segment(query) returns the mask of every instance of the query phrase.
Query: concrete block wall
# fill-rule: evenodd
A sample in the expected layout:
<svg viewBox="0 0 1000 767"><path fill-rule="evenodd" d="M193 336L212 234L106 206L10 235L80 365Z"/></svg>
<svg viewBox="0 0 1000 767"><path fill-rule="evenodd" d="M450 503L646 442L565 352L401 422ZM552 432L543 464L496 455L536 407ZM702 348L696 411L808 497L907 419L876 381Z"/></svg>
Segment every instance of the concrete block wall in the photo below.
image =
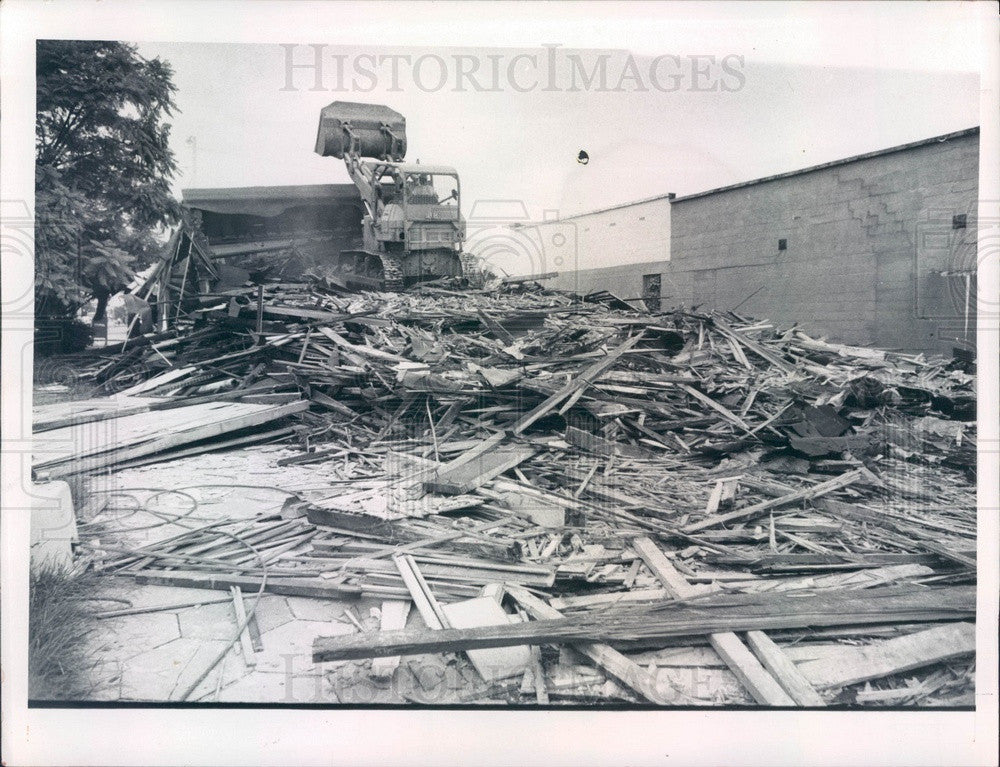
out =
<svg viewBox="0 0 1000 767"><path fill-rule="evenodd" d="M963 341L964 279L936 275L936 271L975 268L975 222L978 170L978 134L970 134L752 185L674 202L672 213L672 258L663 280L663 303L732 309L784 325L798 323L808 331L842 342L917 352L948 353ZM952 229L955 214L967 214L967 228ZM786 250L779 250L779 239L786 239Z"/></svg>
<svg viewBox="0 0 1000 767"><path fill-rule="evenodd" d="M979 136L974 132L822 168L673 202L666 223L652 233L638 225L639 219L662 221L664 199L574 218L579 235L578 270L566 269L549 286L580 291L609 290L626 299L642 296L643 274L661 274L662 307L682 306L735 311L786 326L794 324L833 341L909 351L950 354L953 347L974 344L975 282L972 286L970 329L965 331L965 279L939 276L936 272L975 269ZM955 214L966 214L968 227L956 229L951 225ZM660 254L662 231L670 232L669 255ZM786 239L786 249L779 250L779 239Z"/></svg>

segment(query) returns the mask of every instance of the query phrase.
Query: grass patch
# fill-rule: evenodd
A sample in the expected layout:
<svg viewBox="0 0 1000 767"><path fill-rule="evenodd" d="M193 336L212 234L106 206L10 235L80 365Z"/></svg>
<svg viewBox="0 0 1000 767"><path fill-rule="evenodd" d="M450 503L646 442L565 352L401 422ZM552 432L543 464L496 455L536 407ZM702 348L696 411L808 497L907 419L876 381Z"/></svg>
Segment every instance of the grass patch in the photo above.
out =
<svg viewBox="0 0 1000 767"><path fill-rule="evenodd" d="M93 662L87 640L96 628L95 607L93 596L96 592L98 576L92 572L72 574L63 568L46 564L33 571L30 582L29 605L29 698L36 700L69 700L87 697L95 688L90 672Z"/></svg>

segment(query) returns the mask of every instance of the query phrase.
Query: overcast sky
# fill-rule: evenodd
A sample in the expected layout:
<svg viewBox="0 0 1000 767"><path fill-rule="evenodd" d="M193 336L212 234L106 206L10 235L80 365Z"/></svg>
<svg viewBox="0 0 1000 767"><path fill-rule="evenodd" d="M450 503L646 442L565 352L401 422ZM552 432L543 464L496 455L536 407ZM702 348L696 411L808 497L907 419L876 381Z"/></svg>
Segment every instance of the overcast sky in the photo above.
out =
<svg viewBox="0 0 1000 767"><path fill-rule="evenodd" d="M711 6L638 4L616 22L614 14L598 20L605 28L566 29L572 47L548 29L535 45L446 47L426 44L427 35L416 24L411 47L338 46L320 36L290 49L276 44L140 43L141 54L166 60L174 68L178 110L173 119L172 144L180 166L175 188L348 182L341 161L313 154L319 109L336 99L383 103L406 115L410 160L455 166L463 179L463 212L468 215L475 200L522 199L534 219L547 209L565 215L669 192L685 194L820 163L979 125L977 29L967 4L877 5L747 5L736 13L716 14ZM628 40L624 48L581 47L580 39ZM576 161L581 148L590 155L587 166ZM330 13L354 6L330 3ZM358 21L345 13L345 26Z"/></svg>

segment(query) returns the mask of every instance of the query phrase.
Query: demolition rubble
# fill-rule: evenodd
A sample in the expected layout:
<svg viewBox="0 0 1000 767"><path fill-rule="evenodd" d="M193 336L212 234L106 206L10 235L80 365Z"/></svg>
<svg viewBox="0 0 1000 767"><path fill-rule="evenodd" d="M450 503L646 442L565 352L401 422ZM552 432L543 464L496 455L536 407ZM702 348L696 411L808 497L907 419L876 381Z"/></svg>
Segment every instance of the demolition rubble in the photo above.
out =
<svg viewBox="0 0 1000 767"><path fill-rule="evenodd" d="M322 485L288 487L281 510L244 519L159 511L159 537L99 524L116 507L113 491L88 498L74 561L115 581L201 589L232 606L231 636L172 697L186 701L233 647L247 668L268 643L256 626L257 606L270 594L343 604L347 627L311 642L311 661L331 682L348 669L377 681L416 675L400 702L426 702L414 658L435 658L462 682L436 702L517 705L972 705L975 640L975 377L955 361L840 345L729 312L685 311L650 313L604 292L584 297L544 290L537 282L496 280L477 290L443 279L398 292L347 292L328 280L245 285L207 297L168 330L146 333L77 361L91 398L34 408L35 438L72 448L33 456L36 479L71 479L87 486L142 466L149 477L176 460L228 451L277 450L279 467L311 469ZM718 683L689 685L682 666ZM358 619L373 604L375 622Z"/></svg>

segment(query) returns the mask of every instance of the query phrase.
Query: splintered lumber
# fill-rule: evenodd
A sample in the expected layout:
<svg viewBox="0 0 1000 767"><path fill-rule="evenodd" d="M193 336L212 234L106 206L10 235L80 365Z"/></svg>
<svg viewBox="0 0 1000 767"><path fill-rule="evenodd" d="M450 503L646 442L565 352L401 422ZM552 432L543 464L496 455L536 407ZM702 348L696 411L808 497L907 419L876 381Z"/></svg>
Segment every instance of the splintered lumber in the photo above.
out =
<svg viewBox="0 0 1000 767"><path fill-rule="evenodd" d="M124 396L119 393L114 396L97 399L90 399L36 406L32 409L32 432L38 433L85 423L90 423L148 412L158 406L171 406L177 403L163 402L154 397L146 397Z"/></svg>
<svg viewBox="0 0 1000 767"><path fill-rule="evenodd" d="M382 633L376 636L318 637L313 644L313 659L318 662L396 655L457 651L524 644L604 643L657 641L668 637L705 635L720 632L955 620L975 615L975 586L948 586L944 587L884 587L867 590L780 594L727 595L707 598L695 604L664 603L650 607L625 607L569 618L533 621L528 623L461 630L449 629L438 631L411 630Z"/></svg>
<svg viewBox="0 0 1000 767"><path fill-rule="evenodd" d="M975 624L966 622L946 624L919 632L863 646L856 646L835 658L822 658L798 664L798 670L815 688L822 689L845 686L908 671L975 652Z"/></svg>
<svg viewBox="0 0 1000 767"><path fill-rule="evenodd" d="M650 702L660 705L666 705L667 701L658 689L655 677L632 661L606 644L596 643L576 643L573 648L588 658L614 678ZM559 611L525 590L515 586L508 586L506 591L530 614L536 619L558 619L563 616Z"/></svg>
<svg viewBox="0 0 1000 767"><path fill-rule="evenodd" d="M617 362L625 352L634 347L642 338L644 334L640 333L628 339L628 340L594 364L555 393L550 396L530 412L517 421L512 430L514 434L519 434L553 410L560 402L569 397L579 390L591 384L604 372Z"/></svg>
<svg viewBox="0 0 1000 767"><path fill-rule="evenodd" d="M246 590L259 590L261 579L256 577L193 571L171 570L121 570L121 574L135 577L137 583L230 591L234 585ZM363 592L361 587L355 585L334 583L320 578L300 577L269 577L266 582L265 592L285 596L297 596L331 598L360 597Z"/></svg>
<svg viewBox="0 0 1000 767"><path fill-rule="evenodd" d="M771 510L803 501L813 499L842 488L849 486L864 476L873 476L866 468L860 468L845 473L835 478L797 491L786 495L723 514L716 515L684 527L683 532L690 534L711 527L738 520L749 520Z"/></svg>
<svg viewBox="0 0 1000 767"><path fill-rule="evenodd" d="M548 587L553 585L555 578L554 568L548 567L455 558L440 558L428 554L411 557L419 566L424 575L432 579L449 580L484 584L501 579L525 585ZM385 560L377 559L369 559L363 556L357 556L343 561L345 569L354 572L388 573L393 571L393 565Z"/></svg>
<svg viewBox="0 0 1000 767"><path fill-rule="evenodd" d="M105 619L158 612L179 610L213 604L227 603L231 601L231 597L223 597L213 598L208 597L198 601L192 601L178 602L160 605L105 611L92 614L95 619Z"/></svg>
<svg viewBox="0 0 1000 767"><path fill-rule="evenodd" d="M226 433L260 425L307 409L310 405L306 399L287 404L274 406L227 402L209 403L161 411L153 418L144 413L125 416L106 423L106 428L98 430L84 424L46 432L45 437L55 453L63 443L72 447L70 453L46 460L44 452L33 461L33 469L46 472L52 478L90 471L218 436ZM45 448L44 443L35 447Z"/></svg>
<svg viewBox="0 0 1000 767"><path fill-rule="evenodd" d="M686 384L681 384L681 388L689 394L702 402L745 431L750 432L751 428L739 417L707 395Z"/></svg>
<svg viewBox="0 0 1000 767"><path fill-rule="evenodd" d="M448 620L423 576L420 570L411 556L407 554L398 554L392 558L422 618L429 629L443 629L450 626Z"/></svg>
<svg viewBox="0 0 1000 767"><path fill-rule="evenodd" d="M458 495L471 492L483 484L525 461L535 454L536 450L531 447L514 447L498 449L480 456L461 465L441 470L431 479L424 483L427 491L451 495Z"/></svg>
<svg viewBox="0 0 1000 767"><path fill-rule="evenodd" d="M737 635L731 632L709 634L709 642L712 646L758 703L773 706L783 706L794 705L795 701L768 671L747 649ZM645 536L632 541L632 546L672 596L679 599L689 599L698 593L677 570L654 542Z"/></svg>
<svg viewBox="0 0 1000 767"><path fill-rule="evenodd" d="M512 434L519 435L537 421L547 415L561 402L592 383L604 372L616 363L624 353L635 346L643 336L641 332L626 341L613 351L603 357L583 372L518 420L510 429ZM499 432L477 444L445 465L439 472L446 473L455 470L460 466L467 464L502 444L507 437L507 433Z"/></svg>
<svg viewBox="0 0 1000 767"><path fill-rule="evenodd" d="M237 624L243 627L239 635L239 640L245 665L252 667L256 665L256 661L250 635L246 610L241 589L237 585L230 588L234 607L234 611L236 616Z"/></svg>
<svg viewBox="0 0 1000 767"><path fill-rule="evenodd" d="M412 602L408 600L387 600L382 602L380 614L380 631L392 630L404 629ZM376 678L383 679L392 676L401 661L400 656L391 656L373 659L371 673Z"/></svg>
<svg viewBox="0 0 1000 767"><path fill-rule="evenodd" d="M493 318L481 309L477 309L477 314L483 323L497 339L508 345L514 342L514 337L502 326Z"/></svg>
<svg viewBox="0 0 1000 767"><path fill-rule="evenodd" d="M821 707L825 706L825 702L782 649L762 631L749 631L746 636L746 641L763 665L788 693L799 706Z"/></svg>
<svg viewBox="0 0 1000 767"><path fill-rule="evenodd" d="M568 425L564 433L566 441L589 452L604 456L609 456L617 454L637 458L647 458L652 454L648 449L617 441L607 440L589 432Z"/></svg>
<svg viewBox="0 0 1000 767"><path fill-rule="evenodd" d="M71 358L79 383L99 391L143 393L36 408L35 475L129 467L283 440L286 456L252 455L249 464L303 465L286 484L293 497L281 511L232 529L261 552L259 560L233 540L201 527L150 545L146 536L100 525L119 507L120 495L100 490L108 509L80 530L80 543L104 572L217 589L235 586L284 593L334 599L363 595L384 602L381 630L349 641L390 643L406 625L397 600L413 600L450 649L485 654L547 643L591 647L591 659L610 670L608 689L564 691L577 698L682 702L681 689L660 689L617 653L690 644L726 682L704 700L820 705L788 663L817 660L796 652L798 639L849 639L868 642L920 631L925 620L966 620L974 613L961 587L975 579L975 375L969 359L952 360L834 345L729 312L679 310L655 316L605 294L585 300L530 284L512 288L493 278L480 290L444 278L400 292L350 292L329 279L247 285L249 273L232 265L222 285L188 282L186 311L172 311L188 253L177 250L147 285L169 291L169 328ZM448 625L448 602L473 599L489 583L519 584L532 608L518 625L482 625ZM929 671L927 702L958 700L955 683ZM135 496L141 514L157 514L157 494ZM188 519L208 521L225 507L207 503ZM202 507L201 485L178 489ZM403 571L388 557L407 553ZM391 674L391 661L376 665L376 673ZM494 682L489 696L510 686ZM529 679L522 692L536 699ZM860 466L879 466L879 478Z"/></svg>
<svg viewBox="0 0 1000 767"><path fill-rule="evenodd" d="M647 537L639 537L632 540L631 545L654 574L672 596L679 599L687 599L694 595L694 590L685 578L674 567L656 544Z"/></svg>

